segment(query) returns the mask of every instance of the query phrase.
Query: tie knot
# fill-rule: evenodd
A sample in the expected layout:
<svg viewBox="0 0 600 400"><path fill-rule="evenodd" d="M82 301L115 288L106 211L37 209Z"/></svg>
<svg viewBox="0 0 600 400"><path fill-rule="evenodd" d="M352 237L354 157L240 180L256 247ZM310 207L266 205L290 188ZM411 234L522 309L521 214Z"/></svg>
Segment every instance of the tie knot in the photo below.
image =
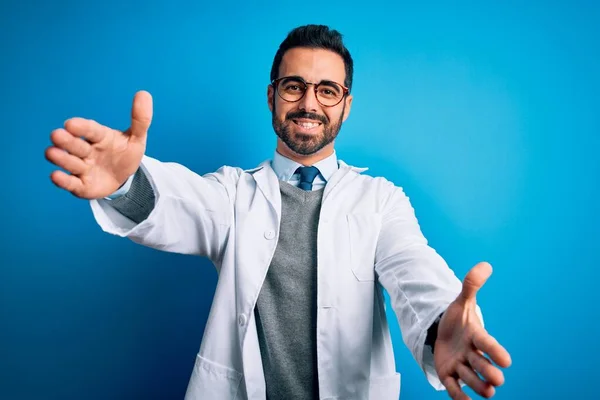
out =
<svg viewBox="0 0 600 400"><path fill-rule="evenodd" d="M299 187L305 190L312 190L312 184L315 178L319 173L319 169L313 166L307 167L299 167L295 172L300 174L300 183Z"/></svg>

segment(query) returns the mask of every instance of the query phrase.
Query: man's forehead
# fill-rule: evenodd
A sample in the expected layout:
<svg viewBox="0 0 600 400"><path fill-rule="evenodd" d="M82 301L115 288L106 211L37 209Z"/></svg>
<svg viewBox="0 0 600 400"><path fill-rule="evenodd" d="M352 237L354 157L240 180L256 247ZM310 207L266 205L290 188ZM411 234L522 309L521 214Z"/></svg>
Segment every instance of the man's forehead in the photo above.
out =
<svg viewBox="0 0 600 400"><path fill-rule="evenodd" d="M342 57L333 51L322 49L300 48L295 48L288 50L284 55L280 67L279 76L299 76L310 82L318 82L325 80L337 81L343 84L345 77L345 66Z"/></svg>

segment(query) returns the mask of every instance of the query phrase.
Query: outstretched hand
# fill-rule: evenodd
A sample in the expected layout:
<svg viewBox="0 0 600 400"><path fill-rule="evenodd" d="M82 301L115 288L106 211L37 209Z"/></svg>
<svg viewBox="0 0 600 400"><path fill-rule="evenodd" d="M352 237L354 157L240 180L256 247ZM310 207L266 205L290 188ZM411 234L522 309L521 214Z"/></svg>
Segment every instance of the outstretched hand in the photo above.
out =
<svg viewBox="0 0 600 400"><path fill-rule="evenodd" d="M504 381L504 375L500 367L505 368L511 366L511 358L507 350L498 343L484 328L476 312L476 294L491 275L492 269L488 263L483 262L478 264L469 271L464 280L461 293L445 312L439 324L437 338L435 344L434 358L435 368L441 381L446 388L449 395L453 400L467 400L471 398L461 389L461 381L483 397L490 398L495 394L495 387L502 385Z"/></svg>
<svg viewBox="0 0 600 400"><path fill-rule="evenodd" d="M115 191L136 171L140 164L146 148L147 132L151 123L153 110L151 96L148 92L140 91L134 97L131 113L131 127L124 131L119 131L100 124L95 121L82 118L71 118L64 123L64 127L52 131L51 138L53 145L46 150L45 155L48 161L65 170L57 170L52 172L51 179L55 185L70 192L77 197L88 199L102 198L109 195Z"/></svg>

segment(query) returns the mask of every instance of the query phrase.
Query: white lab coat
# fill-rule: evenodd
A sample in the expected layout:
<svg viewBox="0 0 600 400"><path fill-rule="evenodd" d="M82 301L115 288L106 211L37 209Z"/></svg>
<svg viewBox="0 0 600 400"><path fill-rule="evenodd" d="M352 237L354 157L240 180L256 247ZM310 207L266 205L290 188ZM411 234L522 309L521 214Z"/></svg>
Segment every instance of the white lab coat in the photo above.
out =
<svg viewBox="0 0 600 400"><path fill-rule="evenodd" d="M461 283L440 256L430 247L422 234L412 207L402 189L383 178L374 178L362 173L366 170L352 167L340 161L340 167L325 186L318 229L317 335L318 375L321 400L398 400L400 390L400 376L397 372L384 306L383 288L387 290L401 329L403 340L435 389L442 389L424 342L427 329L439 314L455 299L461 288ZM142 166L156 193L156 205L147 219L137 225L114 210L106 200L91 200L91 207L96 220L104 231L130 239L145 246L170 252L207 256L218 270L218 281L212 306L186 394L186 399L231 400L265 400L265 383L253 310L277 244L281 214L281 202L278 178L267 160L251 171L225 166L215 172L201 176L179 164L162 162L144 155Z"/></svg>

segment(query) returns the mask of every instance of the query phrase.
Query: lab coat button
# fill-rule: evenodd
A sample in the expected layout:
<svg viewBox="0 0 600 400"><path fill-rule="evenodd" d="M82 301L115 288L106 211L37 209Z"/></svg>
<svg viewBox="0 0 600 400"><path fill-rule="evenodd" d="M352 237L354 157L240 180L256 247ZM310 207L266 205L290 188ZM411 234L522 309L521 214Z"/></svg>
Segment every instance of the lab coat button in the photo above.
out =
<svg viewBox="0 0 600 400"><path fill-rule="evenodd" d="M247 320L246 316L244 314L240 314L238 318L238 322L240 326L244 326L246 324Z"/></svg>
<svg viewBox="0 0 600 400"><path fill-rule="evenodd" d="M269 240L274 239L275 237L275 232L272 230L268 230L264 232L264 237Z"/></svg>

